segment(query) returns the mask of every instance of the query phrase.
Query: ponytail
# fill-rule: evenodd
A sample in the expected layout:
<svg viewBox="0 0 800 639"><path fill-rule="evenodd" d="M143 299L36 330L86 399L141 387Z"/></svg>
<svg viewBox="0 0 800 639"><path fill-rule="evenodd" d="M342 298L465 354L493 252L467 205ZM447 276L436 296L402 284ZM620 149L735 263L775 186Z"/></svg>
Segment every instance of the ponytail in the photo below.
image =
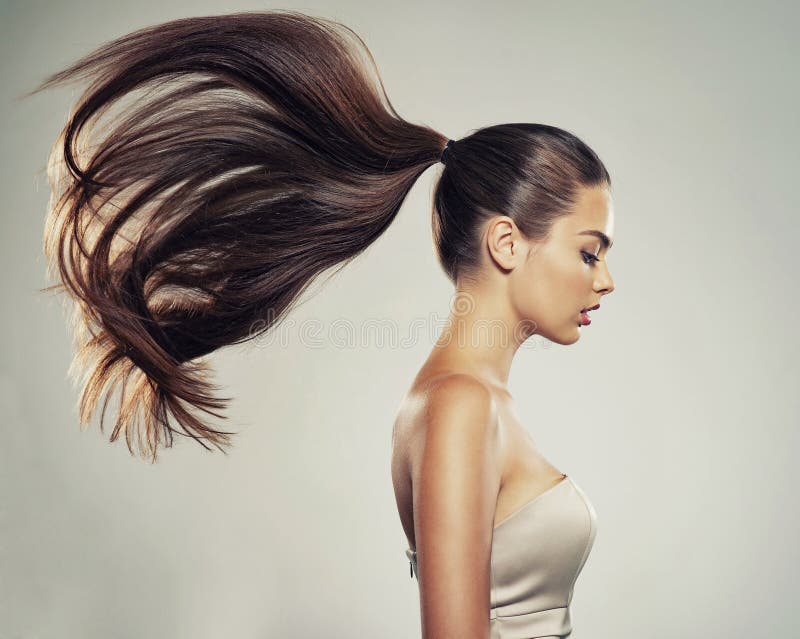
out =
<svg viewBox="0 0 800 639"><path fill-rule="evenodd" d="M143 28L105 44L44 81L27 95L80 79L90 83L73 108L51 152L47 168L51 191L44 241L49 274L59 281L50 288L66 292L75 302L76 353L69 373L85 375L79 406L80 424L88 424L104 394L100 431L110 394L120 387L120 405L110 442L124 432L129 451L156 460L159 445L172 446L174 433L191 437L209 451L206 440L224 453L234 432L213 429L200 413L220 418L230 398L218 398L203 357L219 348L256 338L282 320L311 282L328 269L340 269L361 253L389 227L418 176L437 161L447 138L430 128L403 121L390 103L369 50L359 36L342 24L293 11L280 10L185 18Z"/></svg>

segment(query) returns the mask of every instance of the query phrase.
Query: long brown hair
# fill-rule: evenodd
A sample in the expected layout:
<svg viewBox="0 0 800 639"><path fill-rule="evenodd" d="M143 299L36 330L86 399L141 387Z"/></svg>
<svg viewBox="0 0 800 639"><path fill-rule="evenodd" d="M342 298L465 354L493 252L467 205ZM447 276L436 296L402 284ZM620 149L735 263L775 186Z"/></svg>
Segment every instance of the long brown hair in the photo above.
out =
<svg viewBox="0 0 800 639"><path fill-rule="evenodd" d="M362 252L389 227L417 178L439 158L448 136L400 117L387 97L373 58L360 36L338 22L286 9L179 19L141 29L110 41L47 79L27 95L76 80L88 81L54 146L47 167L52 192L43 242L49 271L59 282L43 290L63 290L75 301L74 325L77 349L70 371L86 374L79 406L80 423L88 424L104 394L101 430L109 397L120 386L120 406L110 441L124 432L129 450L156 460L158 445L172 446L174 432L224 451L234 433L209 427L200 413L222 418L229 398L218 398L203 357L221 347L253 339L281 322L311 282L327 271L334 274ZM452 145L434 195L433 224L436 251L451 282L477 266L477 229L485 217L500 212L512 216L526 235L542 237L555 217L567 213L579 186L611 182L599 158L573 134L547 125L507 124L480 129Z"/></svg>

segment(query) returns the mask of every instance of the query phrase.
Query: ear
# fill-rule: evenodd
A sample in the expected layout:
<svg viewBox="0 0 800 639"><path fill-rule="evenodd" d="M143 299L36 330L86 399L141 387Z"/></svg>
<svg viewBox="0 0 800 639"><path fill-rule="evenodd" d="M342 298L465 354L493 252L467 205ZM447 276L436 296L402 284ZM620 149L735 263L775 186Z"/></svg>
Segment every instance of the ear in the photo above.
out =
<svg viewBox="0 0 800 639"><path fill-rule="evenodd" d="M491 258L498 266L507 271L513 270L524 257L523 252L523 244L519 230L511 218L507 216L496 216L489 221L486 232L486 242L488 251Z"/></svg>

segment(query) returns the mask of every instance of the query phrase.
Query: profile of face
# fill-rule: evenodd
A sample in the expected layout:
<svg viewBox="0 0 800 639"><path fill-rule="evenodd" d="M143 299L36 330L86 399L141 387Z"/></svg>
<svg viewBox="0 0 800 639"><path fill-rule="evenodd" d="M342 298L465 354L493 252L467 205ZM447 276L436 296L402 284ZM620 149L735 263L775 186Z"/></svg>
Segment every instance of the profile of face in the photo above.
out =
<svg viewBox="0 0 800 639"><path fill-rule="evenodd" d="M533 242L523 238L515 224L494 226L494 240L489 242L499 251L496 255L506 267L509 301L516 316L530 330L530 334L539 334L553 342L564 345L572 344L580 338L583 322L580 311L596 306L602 297L615 289L606 259L608 250L613 242L613 207L610 193L606 187L582 187L574 209L554 222L549 236L545 241Z"/></svg>

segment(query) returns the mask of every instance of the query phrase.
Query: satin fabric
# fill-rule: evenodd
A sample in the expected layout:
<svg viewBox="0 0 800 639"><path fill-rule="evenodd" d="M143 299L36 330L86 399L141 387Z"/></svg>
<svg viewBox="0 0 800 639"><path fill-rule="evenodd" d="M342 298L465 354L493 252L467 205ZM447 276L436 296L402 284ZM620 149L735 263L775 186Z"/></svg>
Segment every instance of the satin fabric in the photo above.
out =
<svg viewBox="0 0 800 639"><path fill-rule="evenodd" d="M571 602L575 583L591 551L596 533L596 512L584 492L568 475L494 526L491 552L490 639L536 639L546 637L564 639L573 632L569 606ZM407 548L411 577L418 577L416 552Z"/></svg>

